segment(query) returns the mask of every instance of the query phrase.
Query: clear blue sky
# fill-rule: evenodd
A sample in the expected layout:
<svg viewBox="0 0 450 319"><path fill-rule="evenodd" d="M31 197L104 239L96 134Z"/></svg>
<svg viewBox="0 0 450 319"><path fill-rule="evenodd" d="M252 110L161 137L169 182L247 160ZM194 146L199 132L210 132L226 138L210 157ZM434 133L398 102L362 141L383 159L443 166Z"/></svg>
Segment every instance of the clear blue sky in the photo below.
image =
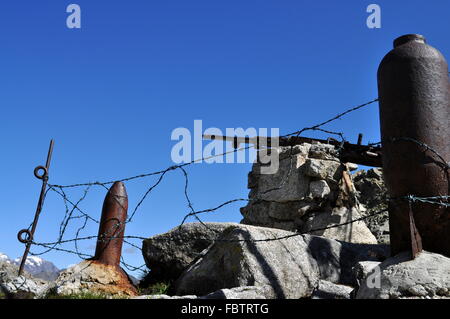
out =
<svg viewBox="0 0 450 319"><path fill-rule="evenodd" d="M377 97L376 70L382 58L392 47L392 41L398 36L409 33L421 33L446 56L450 57L449 26L450 2L445 0L371 1L276 1L220 0L127 1L83 0L62 1L46 0L32 1L17 0L0 3L0 129L2 185L0 195L1 230L0 235L0 250L13 258L21 255L24 247L16 239L17 230L28 226L34 215L40 184L31 174L35 166L44 164L50 137L56 140L50 179L53 185L116 179L161 169L172 165L170 151L175 142L170 140L171 131L179 126L193 129L193 121L201 118L205 127L279 128L282 135L319 122L346 109ZM188 211L183 192L183 177L180 171L170 173L143 205L125 231L128 235L151 236L176 226ZM247 196L246 182L250 164L198 164L188 168L191 195L195 210L209 208L233 198ZM359 132L364 134L364 142L379 142L378 105L374 104L326 127L331 130L343 131L347 139L355 141ZM64 211L63 202L54 194L49 194L38 226L36 241L55 241ZM80 207L99 219L105 189L94 188ZM238 203L204 217L208 221L240 221L239 207L244 203ZM66 28L66 5L78 3L82 10L82 28L77 30ZM382 7L382 29L368 29L366 7L373 2ZM132 208L154 178L126 183ZM78 262L78 256L53 252L42 256L61 267ZM125 260L134 265L144 264L139 252L128 249L124 251ZM81 251L92 253L95 241L80 242ZM91 224L80 236L97 234L96 224ZM76 221L68 230L67 238L71 238L79 225ZM75 201L81 193L80 189L67 193Z"/></svg>

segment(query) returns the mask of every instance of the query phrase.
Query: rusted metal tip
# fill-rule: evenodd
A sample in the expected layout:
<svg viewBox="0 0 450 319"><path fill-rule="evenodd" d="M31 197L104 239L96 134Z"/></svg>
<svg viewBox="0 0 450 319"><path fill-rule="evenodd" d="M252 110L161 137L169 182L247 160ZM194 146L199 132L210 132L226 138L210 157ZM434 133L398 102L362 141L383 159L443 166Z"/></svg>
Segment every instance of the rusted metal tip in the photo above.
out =
<svg viewBox="0 0 450 319"><path fill-rule="evenodd" d="M426 39L423 35L417 34L406 34L408 35L404 35L394 40L394 48L398 48L397 47L412 41L426 44Z"/></svg>
<svg viewBox="0 0 450 319"><path fill-rule="evenodd" d="M114 183L110 188L109 191L110 194L123 197L127 197L127 194L125 186L123 182L119 181L115 182Z"/></svg>
<svg viewBox="0 0 450 319"><path fill-rule="evenodd" d="M115 182L108 191L104 200L101 219L100 223L97 243L95 256L95 260L106 265L113 265L118 266L120 263L121 252L127 216L128 200L127 194L124 183L120 182Z"/></svg>

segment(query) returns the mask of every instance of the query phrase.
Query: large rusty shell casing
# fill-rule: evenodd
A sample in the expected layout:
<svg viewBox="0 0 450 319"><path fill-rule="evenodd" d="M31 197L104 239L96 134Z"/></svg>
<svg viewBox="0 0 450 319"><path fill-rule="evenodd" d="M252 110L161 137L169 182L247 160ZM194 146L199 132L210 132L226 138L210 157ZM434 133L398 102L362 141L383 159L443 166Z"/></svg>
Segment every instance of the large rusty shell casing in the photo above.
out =
<svg viewBox="0 0 450 319"><path fill-rule="evenodd" d="M394 41L394 49L385 56L378 69L378 82L384 177L391 198L398 198L410 195L424 197L449 195L449 170L438 156L415 141L423 143L438 152L448 164L450 160L450 88L447 63L444 57L438 50L426 44L425 38L420 35L411 34L400 37ZM450 216L448 208L431 204L414 202L411 206L416 227L422 239L422 245L425 250L450 256ZM389 209L391 252L394 256L401 251L411 250L411 233L409 215L409 205L407 201L392 200Z"/></svg>
<svg viewBox="0 0 450 319"><path fill-rule="evenodd" d="M120 266L120 261L128 207L128 199L125 187L122 182L115 182L109 190L106 196L103 204L102 213L99 229L98 238L94 260L106 265Z"/></svg>

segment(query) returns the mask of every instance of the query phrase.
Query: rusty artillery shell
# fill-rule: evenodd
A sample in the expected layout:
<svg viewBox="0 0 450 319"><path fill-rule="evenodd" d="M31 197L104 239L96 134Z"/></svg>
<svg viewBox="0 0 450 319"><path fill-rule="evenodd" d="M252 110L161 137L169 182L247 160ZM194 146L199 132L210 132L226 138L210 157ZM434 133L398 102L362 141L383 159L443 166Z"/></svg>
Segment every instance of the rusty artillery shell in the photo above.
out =
<svg viewBox="0 0 450 319"><path fill-rule="evenodd" d="M101 219L100 223L95 255L94 260L106 265L120 266L120 262L122 246L128 207L128 199L125 187L122 182L115 182L109 190L104 200Z"/></svg>
<svg viewBox="0 0 450 319"><path fill-rule="evenodd" d="M441 196L449 196L449 174L448 165L450 158L450 94L447 62L440 52L427 44L424 36L412 34L400 37L394 41L394 49L385 56L378 69L378 82L384 177L391 199L389 206L389 215L391 254L395 255L401 251L410 250L414 256L421 250L420 241L425 250L450 256L450 214L447 208L434 204L411 202L396 199L411 195L420 197ZM430 151L427 146L438 152L442 158Z"/></svg>

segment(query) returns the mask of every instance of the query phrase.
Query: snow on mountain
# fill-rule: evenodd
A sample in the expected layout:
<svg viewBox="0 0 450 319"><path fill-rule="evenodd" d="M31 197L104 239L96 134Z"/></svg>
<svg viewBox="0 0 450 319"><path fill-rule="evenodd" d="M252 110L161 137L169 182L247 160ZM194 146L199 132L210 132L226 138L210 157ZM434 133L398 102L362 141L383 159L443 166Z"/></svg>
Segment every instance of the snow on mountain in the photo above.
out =
<svg viewBox="0 0 450 319"><path fill-rule="evenodd" d="M0 262L6 262L10 263L10 260L8 256L0 252Z"/></svg>
<svg viewBox="0 0 450 319"><path fill-rule="evenodd" d="M52 263L36 256L28 256L24 266L24 270L35 277L49 281L55 280L59 274L60 270ZM22 258L17 258L10 262L19 266Z"/></svg>

